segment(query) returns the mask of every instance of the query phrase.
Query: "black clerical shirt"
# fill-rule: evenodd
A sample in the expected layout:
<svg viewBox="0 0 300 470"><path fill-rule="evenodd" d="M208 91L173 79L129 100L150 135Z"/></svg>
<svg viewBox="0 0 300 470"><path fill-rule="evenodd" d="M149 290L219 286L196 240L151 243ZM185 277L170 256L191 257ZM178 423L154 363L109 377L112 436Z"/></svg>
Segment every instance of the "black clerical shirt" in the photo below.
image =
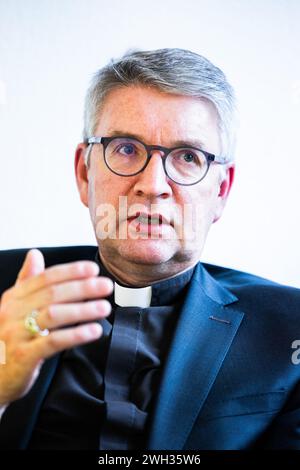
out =
<svg viewBox="0 0 300 470"><path fill-rule="evenodd" d="M97 341L65 351L62 355L59 367L44 402L29 445L29 449L101 449L106 450L145 449L153 411L163 368L177 321L193 272L193 268L175 277L152 285L151 303L149 308L131 307L120 307L114 303L114 293L108 298L112 306L112 313L100 322L103 328L103 334ZM105 268L97 256L96 260L100 266L100 274L116 280Z"/></svg>

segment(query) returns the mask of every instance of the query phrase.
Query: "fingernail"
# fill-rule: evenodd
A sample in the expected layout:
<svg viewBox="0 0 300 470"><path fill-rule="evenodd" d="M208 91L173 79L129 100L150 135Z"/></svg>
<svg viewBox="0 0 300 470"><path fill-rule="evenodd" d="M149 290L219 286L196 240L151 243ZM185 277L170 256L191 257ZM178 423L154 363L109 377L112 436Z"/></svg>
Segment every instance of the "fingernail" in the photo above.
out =
<svg viewBox="0 0 300 470"><path fill-rule="evenodd" d="M88 339L96 339L100 337L103 331L101 325L97 323L93 323L85 326L85 334Z"/></svg>
<svg viewBox="0 0 300 470"><path fill-rule="evenodd" d="M88 265L89 267L89 273L90 271L92 275L98 275L100 270L99 265L93 262L92 262Z"/></svg>
<svg viewBox="0 0 300 470"><path fill-rule="evenodd" d="M105 282L107 288L112 291L114 287L113 281L111 279L107 277L103 277L103 281Z"/></svg>

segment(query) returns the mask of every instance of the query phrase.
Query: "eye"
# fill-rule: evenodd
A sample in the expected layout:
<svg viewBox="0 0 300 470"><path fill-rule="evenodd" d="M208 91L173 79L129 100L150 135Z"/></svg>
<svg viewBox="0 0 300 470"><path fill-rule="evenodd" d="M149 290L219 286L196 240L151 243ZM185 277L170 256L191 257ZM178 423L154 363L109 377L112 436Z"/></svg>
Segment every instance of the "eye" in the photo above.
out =
<svg viewBox="0 0 300 470"><path fill-rule="evenodd" d="M195 161L195 155L194 155L190 152L186 152L181 155L181 158L183 158L185 162L190 163Z"/></svg>
<svg viewBox="0 0 300 470"><path fill-rule="evenodd" d="M120 145L117 149L118 153L128 156L135 154L135 150L136 150L134 145L130 143Z"/></svg>
<svg viewBox="0 0 300 470"><path fill-rule="evenodd" d="M194 152L188 149L184 149L177 152L174 152L174 154L172 154L173 158L179 163L177 164L187 164L192 165L199 164L199 156Z"/></svg>

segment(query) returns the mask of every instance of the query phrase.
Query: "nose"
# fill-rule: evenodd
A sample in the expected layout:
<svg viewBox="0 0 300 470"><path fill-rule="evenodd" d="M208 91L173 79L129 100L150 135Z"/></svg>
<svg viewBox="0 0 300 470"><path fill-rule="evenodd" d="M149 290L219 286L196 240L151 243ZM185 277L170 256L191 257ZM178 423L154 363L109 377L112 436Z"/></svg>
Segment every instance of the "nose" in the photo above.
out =
<svg viewBox="0 0 300 470"><path fill-rule="evenodd" d="M144 196L148 198L153 198L160 197L164 199L168 198L172 193L172 189L168 181L168 178L164 170L163 163L161 156L161 152L157 150L152 152L151 157L149 162L145 169L137 175L137 179L134 187L134 191L136 195L140 196Z"/></svg>

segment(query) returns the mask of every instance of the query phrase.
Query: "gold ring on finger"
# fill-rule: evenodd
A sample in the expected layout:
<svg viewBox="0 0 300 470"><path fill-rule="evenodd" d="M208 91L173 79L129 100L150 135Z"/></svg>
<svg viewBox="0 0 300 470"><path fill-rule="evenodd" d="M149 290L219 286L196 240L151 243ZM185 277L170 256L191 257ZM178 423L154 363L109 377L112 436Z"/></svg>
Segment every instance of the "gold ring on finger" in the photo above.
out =
<svg viewBox="0 0 300 470"><path fill-rule="evenodd" d="M46 336L50 333L48 329L41 329L38 324L37 320L39 313L39 311L34 309L25 317L24 323L26 330L32 334L33 336L38 335L42 336Z"/></svg>

